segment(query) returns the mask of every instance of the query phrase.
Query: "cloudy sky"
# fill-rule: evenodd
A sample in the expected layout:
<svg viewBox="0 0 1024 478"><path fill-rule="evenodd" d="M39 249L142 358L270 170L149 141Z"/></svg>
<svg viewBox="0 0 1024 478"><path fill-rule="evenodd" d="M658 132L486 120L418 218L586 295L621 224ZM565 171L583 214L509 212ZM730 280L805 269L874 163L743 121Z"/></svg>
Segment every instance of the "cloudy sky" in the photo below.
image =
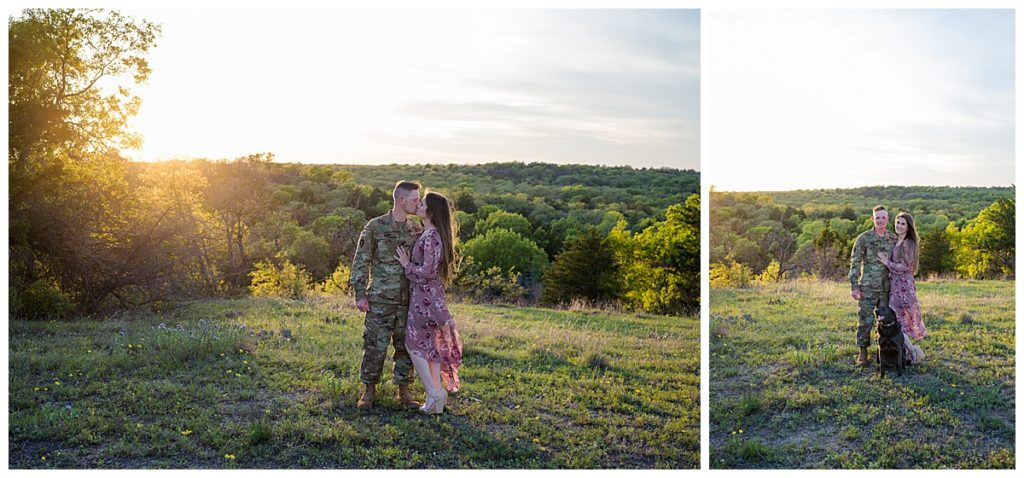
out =
<svg viewBox="0 0 1024 478"><path fill-rule="evenodd" d="M1012 10L751 10L703 11L704 46L702 83L704 90L703 156L705 178L719 190L775 190L890 185L953 185L1006 186L1014 181L1014 15Z"/></svg>
<svg viewBox="0 0 1024 478"><path fill-rule="evenodd" d="M326 163L472 163L502 161L533 161L699 169L700 110L700 14L695 10L506 10L305 10L130 10L126 13L161 24L164 33L150 56L153 72L147 85L136 88L145 102L132 125L146 140L136 159L151 160L184 157L231 158L255 152L273 152L281 162Z"/></svg>

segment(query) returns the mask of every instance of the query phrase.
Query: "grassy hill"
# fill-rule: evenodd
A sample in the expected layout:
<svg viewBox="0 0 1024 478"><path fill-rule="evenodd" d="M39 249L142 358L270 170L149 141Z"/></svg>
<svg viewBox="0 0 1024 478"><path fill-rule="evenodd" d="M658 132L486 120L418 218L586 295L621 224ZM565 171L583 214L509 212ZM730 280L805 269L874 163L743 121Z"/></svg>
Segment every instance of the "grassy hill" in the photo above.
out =
<svg viewBox="0 0 1024 478"><path fill-rule="evenodd" d="M855 368L856 303L849 296L848 285L841 283L793 282L750 289L712 289L710 335L710 464L717 468L1014 468L1015 408L1014 283L1004 281L919 283L919 297L929 335L920 343L927 355L925 364L910 367L901 378L893 374L879 380L875 368Z"/></svg>
<svg viewBox="0 0 1024 478"><path fill-rule="evenodd" d="M451 397L446 415L429 417L399 407L390 379L391 362L386 363L382 398L370 413L356 410L363 316L349 304L324 301L225 300L197 302L173 310L96 320L57 322L10 321L9 467L16 468L693 468L699 467L699 321L693 318L454 304L452 308L464 341L463 390ZM422 397L418 382L412 390Z"/></svg>

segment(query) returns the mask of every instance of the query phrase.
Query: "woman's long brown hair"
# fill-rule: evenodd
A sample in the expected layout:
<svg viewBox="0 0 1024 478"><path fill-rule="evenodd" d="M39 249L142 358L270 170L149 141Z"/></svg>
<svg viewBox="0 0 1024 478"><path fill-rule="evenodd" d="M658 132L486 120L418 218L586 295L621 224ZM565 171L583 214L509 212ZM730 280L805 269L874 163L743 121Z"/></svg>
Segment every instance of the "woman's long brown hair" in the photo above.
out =
<svg viewBox="0 0 1024 478"><path fill-rule="evenodd" d="M907 230L905 240L910 239L913 244L914 267L911 273L916 273L919 266L920 247L919 238L913 217L909 214L905 212L902 212L896 215L896 220L903 218L907 224Z"/></svg>
<svg viewBox="0 0 1024 478"><path fill-rule="evenodd" d="M456 261L454 243L456 239L457 228L450 202L443 194L430 191L424 196L427 209L427 215L441 236L443 256L439 266L438 273L442 283L447 285L454 274Z"/></svg>

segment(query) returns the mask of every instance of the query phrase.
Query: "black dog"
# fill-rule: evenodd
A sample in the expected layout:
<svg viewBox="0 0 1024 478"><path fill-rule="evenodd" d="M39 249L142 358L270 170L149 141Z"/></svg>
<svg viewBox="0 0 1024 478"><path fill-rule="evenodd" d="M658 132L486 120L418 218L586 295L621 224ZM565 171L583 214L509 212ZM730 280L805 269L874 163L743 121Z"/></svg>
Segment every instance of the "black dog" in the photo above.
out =
<svg viewBox="0 0 1024 478"><path fill-rule="evenodd" d="M877 339L879 347L878 354L878 369L880 377L884 378L886 368L896 368L900 377L906 360L903 334L894 310L886 305L878 309L877 326Z"/></svg>

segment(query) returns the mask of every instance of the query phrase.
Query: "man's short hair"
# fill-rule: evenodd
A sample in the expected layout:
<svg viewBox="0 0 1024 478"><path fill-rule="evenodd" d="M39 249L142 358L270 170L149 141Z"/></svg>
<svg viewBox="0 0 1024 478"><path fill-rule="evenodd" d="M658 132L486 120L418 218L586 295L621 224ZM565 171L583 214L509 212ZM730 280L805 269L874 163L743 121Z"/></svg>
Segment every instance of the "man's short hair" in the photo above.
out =
<svg viewBox="0 0 1024 478"><path fill-rule="evenodd" d="M420 189L420 184L414 182L404 181L398 181L393 191L393 199L397 200L399 192L407 193L411 191L416 191Z"/></svg>
<svg viewBox="0 0 1024 478"><path fill-rule="evenodd" d="M872 210L873 215L876 212L880 210L888 212L884 205L876 205Z"/></svg>

